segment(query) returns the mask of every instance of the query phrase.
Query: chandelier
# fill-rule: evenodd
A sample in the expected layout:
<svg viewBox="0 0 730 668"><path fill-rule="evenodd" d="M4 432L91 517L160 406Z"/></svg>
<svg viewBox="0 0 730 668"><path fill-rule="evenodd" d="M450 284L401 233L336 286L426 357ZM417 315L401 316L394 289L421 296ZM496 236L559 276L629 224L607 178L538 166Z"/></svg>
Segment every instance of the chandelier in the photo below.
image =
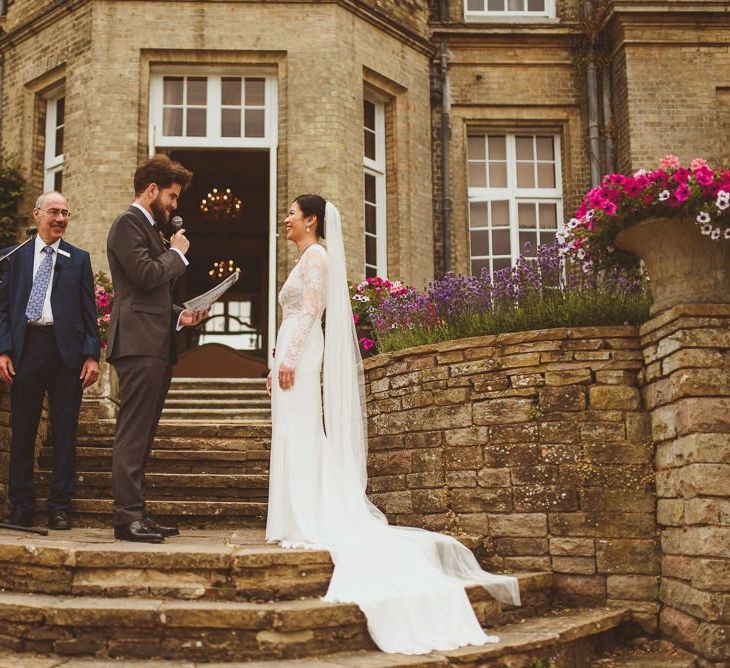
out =
<svg viewBox="0 0 730 668"><path fill-rule="evenodd" d="M209 277L214 280L226 278L229 275L241 270L234 260L230 259L226 260L219 260L214 262L208 272Z"/></svg>
<svg viewBox="0 0 730 668"><path fill-rule="evenodd" d="M203 219L208 222L225 223L234 223L240 220L242 213L243 203L237 196L232 193L230 188L223 189L213 188L201 202L199 208Z"/></svg>

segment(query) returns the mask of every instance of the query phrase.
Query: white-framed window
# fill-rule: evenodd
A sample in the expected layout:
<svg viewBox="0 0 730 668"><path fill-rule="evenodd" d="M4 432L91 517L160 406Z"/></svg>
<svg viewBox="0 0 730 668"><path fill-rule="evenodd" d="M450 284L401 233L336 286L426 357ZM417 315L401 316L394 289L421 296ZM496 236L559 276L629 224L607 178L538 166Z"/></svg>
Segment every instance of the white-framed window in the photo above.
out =
<svg viewBox="0 0 730 668"><path fill-rule="evenodd" d="M555 0L464 0L465 18L521 17L555 18Z"/></svg>
<svg viewBox="0 0 730 668"><path fill-rule="evenodd" d="M155 147L206 147L214 143L216 147L247 148L268 148L276 135L275 120L276 78L267 74L238 72L209 74L195 72L183 73L174 72L152 74L150 118Z"/></svg>
<svg viewBox="0 0 730 668"><path fill-rule="evenodd" d="M259 350L261 346L261 333L252 326L252 301L218 301L213 304L208 319L204 322L198 343L202 345L208 343L220 343L239 350Z"/></svg>
<svg viewBox="0 0 730 668"><path fill-rule="evenodd" d="M365 277L387 276L387 229L386 206L386 178L385 103L367 96L363 100L363 128L364 144L363 163L364 181L365 257Z"/></svg>
<svg viewBox="0 0 730 668"><path fill-rule="evenodd" d="M46 98L45 150L44 155L44 191L62 191L63 183L64 143L65 113L65 92L58 91Z"/></svg>
<svg viewBox="0 0 730 668"><path fill-rule="evenodd" d="M467 150L468 172L470 270L473 275L479 275L484 268L491 272L511 266L520 255L533 256L538 245L553 242L562 216L562 183L559 136L552 134L518 133L469 133Z"/></svg>

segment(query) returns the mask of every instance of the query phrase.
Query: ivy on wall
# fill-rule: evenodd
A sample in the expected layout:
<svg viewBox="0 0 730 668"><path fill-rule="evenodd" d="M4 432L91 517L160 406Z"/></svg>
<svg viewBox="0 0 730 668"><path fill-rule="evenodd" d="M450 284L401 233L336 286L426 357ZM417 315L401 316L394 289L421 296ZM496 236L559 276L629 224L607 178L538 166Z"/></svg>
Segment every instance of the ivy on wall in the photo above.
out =
<svg viewBox="0 0 730 668"><path fill-rule="evenodd" d="M17 228L21 218L18 213L19 205L24 190L25 182L18 167L12 164L0 165L0 248L5 248L17 243Z"/></svg>

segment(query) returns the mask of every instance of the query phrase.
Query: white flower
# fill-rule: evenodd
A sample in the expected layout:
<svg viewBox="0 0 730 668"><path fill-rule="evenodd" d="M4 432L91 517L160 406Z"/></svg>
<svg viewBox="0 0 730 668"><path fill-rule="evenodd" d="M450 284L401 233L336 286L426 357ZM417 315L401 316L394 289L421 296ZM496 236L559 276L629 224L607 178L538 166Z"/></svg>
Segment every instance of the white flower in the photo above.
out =
<svg viewBox="0 0 730 668"><path fill-rule="evenodd" d="M668 200L670 198L670 194L669 190L664 189L661 193L660 192L658 197L659 201L663 202Z"/></svg>
<svg viewBox="0 0 730 668"><path fill-rule="evenodd" d="M361 296L361 301L364 302L369 302L370 300L370 298L368 296L364 295Z"/></svg>
<svg viewBox="0 0 730 668"><path fill-rule="evenodd" d="M580 260L582 260L586 257L586 253L584 249L580 248L576 253L576 257Z"/></svg>
<svg viewBox="0 0 730 668"><path fill-rule="evenodd" d="M581 224L579 220L575 218L573 218L569 220L568 224L567 224L569 229L574 229L580 225Z"/></svg>
<svg viewBox="0 0 730 668"><path fill-rule="evenodd" d="M730 207L730 193L721 189L718 193L716 203L718 210L722 211Z"/></svg>
<svg viewBox="0 0 730 668"><path fill-rule="evenodd" d="M719 227L713 230L711 234L711 239L713 240L717 240L719 239L721 235L721 231Z"/></svg>
<svg viewBox="0 0 730 668"><path fill-rule="evenodd" d="M729 240L730 240L730 226L728 229L727 227L724 233L724 239Z"/></svg>
<svg viewBox="0 0 730 668"><path fill-rule="evenodd" d="M701 228L701 233L704 235L709 235L711 234L713 230L713 226L711 224L707 223L708 224L703 224Z"/></svg>
<svg viewBox="0 0 730 668"><path fill-rule="evenodd" d="M704 212L700 212L696 218L697 222L701 224L705 224L710 222L711 218L710 214L707 212L702 211Z"/></svg>
<svg viewBox="0 0 730 668"><path fill-rule="evenodd" d="M566 239L566 235L564 230L559 230L555 235L557 240L560 244L564 243Z"/></svg>
<svg viewBox="0 0 730 668"><path fill-rule="evenodd" d="M589 261L585 261L581 263L581 269L583 273L589 273L592 268L592 263Z"/></svg>
<svg viewBox="0 0 730 668"><path fill-rule="evenodd" d="M642 177L647 175L647 170L642 168L642 169L637 170L633 175L633 177Z"/></svg>
<svg viewBox="0 0 730 668"><path fill-rule="evenodd" d="M609 254L613 254L615 252L615 248L612 246L607 246L606 249Z"/></svg>
<svg viewBox="0 0 730 668"><path fill-rule="evenodd" d="M584 216L584 218L587 222L588 221L592 220L594 217L594 211L592 210L588 210Z"/></svg>

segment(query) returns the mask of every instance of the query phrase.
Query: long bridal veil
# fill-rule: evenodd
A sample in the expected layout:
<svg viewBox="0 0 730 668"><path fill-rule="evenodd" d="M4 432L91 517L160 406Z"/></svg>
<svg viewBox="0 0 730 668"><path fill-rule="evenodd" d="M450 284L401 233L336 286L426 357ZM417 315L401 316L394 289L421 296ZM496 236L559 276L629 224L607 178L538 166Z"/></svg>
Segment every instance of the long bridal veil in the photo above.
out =
<svg viewBox="0 0 730 668"><path fill-rule="evenodd" d="M340 215L336 207L327 202L325 217L328 258L328 274L323 379L323 408L327 443L323 463L321 519L322 542L331 552L335 568L325 601L356 602L367 618L369 631L377 645L384 651L418 654L438 649L445 650L468 644L483 644L497 639L484 635L463 588L468 584L480 584L501 602L519 605L519 589L515 578L491 574L482 570L473 554L454 538L421 529L389 526L386 518L367 498L367 428L364 398L364 375L351 309Z"/></svg>

